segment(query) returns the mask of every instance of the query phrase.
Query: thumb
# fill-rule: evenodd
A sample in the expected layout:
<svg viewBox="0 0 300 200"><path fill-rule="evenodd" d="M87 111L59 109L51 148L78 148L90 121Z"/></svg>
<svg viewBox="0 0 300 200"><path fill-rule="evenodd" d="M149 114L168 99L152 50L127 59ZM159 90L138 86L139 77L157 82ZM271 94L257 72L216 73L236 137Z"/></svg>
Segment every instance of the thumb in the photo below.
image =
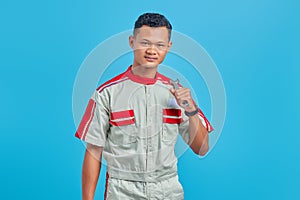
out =
<svg viewBox="0 0 300 200"><path fill-rule="evenodd" d="M172 94L175 95L175 89L173 88L171 88L169 89Z"/></svg>

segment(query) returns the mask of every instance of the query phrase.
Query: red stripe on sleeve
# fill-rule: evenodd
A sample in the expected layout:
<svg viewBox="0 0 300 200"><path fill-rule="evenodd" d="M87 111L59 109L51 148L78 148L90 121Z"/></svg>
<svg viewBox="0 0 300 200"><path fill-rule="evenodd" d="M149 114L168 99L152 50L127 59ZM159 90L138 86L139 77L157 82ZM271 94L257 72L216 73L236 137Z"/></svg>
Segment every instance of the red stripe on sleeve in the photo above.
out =
<svg viewBox="0 0 300 200"><path fill-rule="evenodd" d="M208 132L210 132L214 130L210 123L207 119L203 113L200 108L198 108L198 112L199 114L204 120L206 124L206 128Z"/></svg>
<svg viewBox="0 0 300 200"><path fill-rule="evenodd" d="M96 103L93 99L90 99L87 106L86 110L81 121L76 133L75 136L81 139L84 134L85 131L85 134L88 128L87 125L89 125L93 116L94 112L93 113Z"/></svg>
<svg viewBox="0 0 300 200"><path fill-rule="evenodd" d="M83 137L83 140L85 140L86 135L89 129L89 128L94 116L94 111L96 107L96 102L93 106L90 119L89 120L85 129Z"/></svg>

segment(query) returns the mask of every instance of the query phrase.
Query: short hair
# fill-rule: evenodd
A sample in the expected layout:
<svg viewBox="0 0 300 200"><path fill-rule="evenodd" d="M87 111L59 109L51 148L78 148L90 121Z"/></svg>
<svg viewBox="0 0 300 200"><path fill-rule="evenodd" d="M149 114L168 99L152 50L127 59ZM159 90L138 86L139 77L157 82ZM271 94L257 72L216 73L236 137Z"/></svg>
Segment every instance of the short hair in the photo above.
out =
<svg viewBox="0 0 300 200"><path fill-rule="evenodd" d="M166 17L160 14L156 13L145 13L141 15L140 15L136 21L134 27L134 35L136 34L136 30L140 28L144 25L151 27L165 27L168 29L169 35L169 40L171 36L172 26Z"/></svg>

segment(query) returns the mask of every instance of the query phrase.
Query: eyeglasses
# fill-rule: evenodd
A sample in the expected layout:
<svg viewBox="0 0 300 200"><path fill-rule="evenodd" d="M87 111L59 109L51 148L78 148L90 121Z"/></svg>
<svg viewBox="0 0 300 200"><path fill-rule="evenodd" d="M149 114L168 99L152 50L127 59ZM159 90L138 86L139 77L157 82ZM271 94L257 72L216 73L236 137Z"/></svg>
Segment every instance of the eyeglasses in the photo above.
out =
<svg viewBox="0 0 300 200"><path fill-rule="evenodd" d="M166 50L168 49L168 45L164 43L161 42L157 43L153 43L149 41L141 41L137 43L141 44L139 45L146 48L148 48L152 47L153 44L156 48L156 49L161 50Z"/></svg>

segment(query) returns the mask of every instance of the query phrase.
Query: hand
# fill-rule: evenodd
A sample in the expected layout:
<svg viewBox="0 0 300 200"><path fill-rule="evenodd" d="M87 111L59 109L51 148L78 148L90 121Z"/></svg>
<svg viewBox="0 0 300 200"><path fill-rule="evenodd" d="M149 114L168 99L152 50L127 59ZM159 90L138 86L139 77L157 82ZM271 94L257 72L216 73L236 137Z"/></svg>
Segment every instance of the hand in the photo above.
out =
<svg viewBox="0 0 300 200"><path fill-rule="evenodd" d="M170 91L174 96L176 100L178 105L179 105L186 110L184 111L190 112L194 111L196 109L196 105L195 107L193 100L191 96L190 89L181 87L176 90L173 88L170 89ZM183 106L182 103L183 101L187 101L188 102L188 106Z"/></svg>

